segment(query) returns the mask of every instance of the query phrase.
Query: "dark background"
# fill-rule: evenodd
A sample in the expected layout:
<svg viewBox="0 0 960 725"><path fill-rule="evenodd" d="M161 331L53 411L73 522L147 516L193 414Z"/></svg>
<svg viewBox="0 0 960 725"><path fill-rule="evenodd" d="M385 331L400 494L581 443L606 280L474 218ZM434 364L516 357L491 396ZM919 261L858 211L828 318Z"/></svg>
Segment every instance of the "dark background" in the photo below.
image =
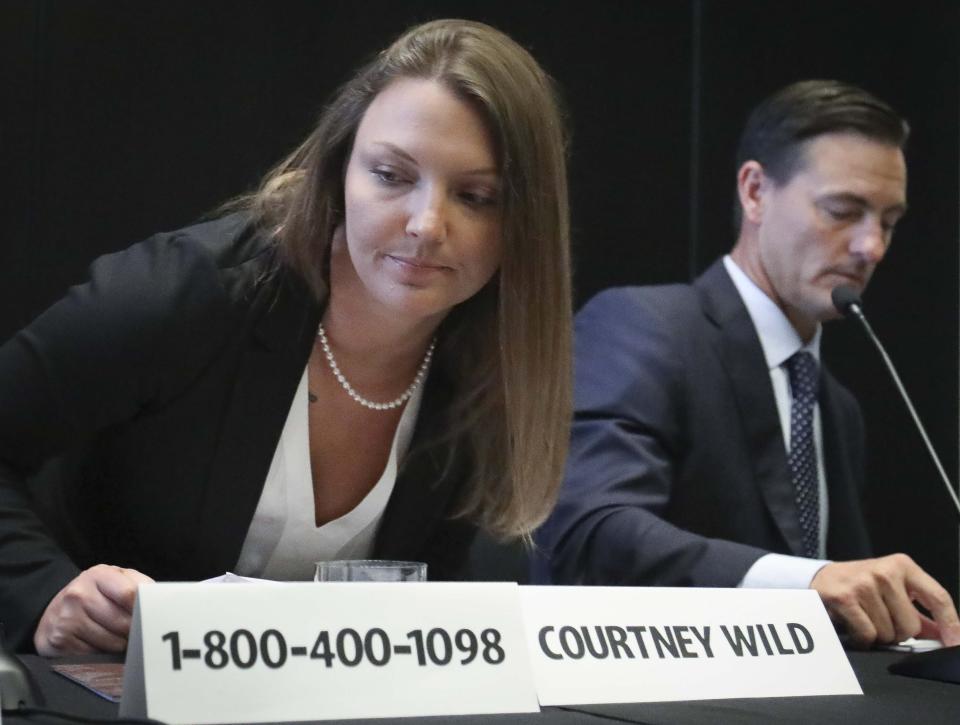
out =
<svg viewBox="0 0 960 725"><path fill-rule="evenodd" d="M958 178L960 3L930 0L886 5L871 1L660 0L581 3L569 9L544 1L429 2L241 1L4 0L0 5L0 208L0 341L5 339L83 277L90 259L158 232L183 226L231 196L248 189L308 132L325 99L359 64L410 24L439 16L471 17L497 25L528 47L563 87L573 132L572 181L577 306L604 286L688 280L731 246L735 140L750 105L787 82L808 77L833 77L863 85L889 102L910 120L914 131L908 154L911 208L867 296L867 313L891 353L952 479L958 471ZM893 387L861 333L844 322L828 325L823 356L862 401L868 426L871 527L878 553L907 551L958 595L958 530L956 516Z"/></svg>

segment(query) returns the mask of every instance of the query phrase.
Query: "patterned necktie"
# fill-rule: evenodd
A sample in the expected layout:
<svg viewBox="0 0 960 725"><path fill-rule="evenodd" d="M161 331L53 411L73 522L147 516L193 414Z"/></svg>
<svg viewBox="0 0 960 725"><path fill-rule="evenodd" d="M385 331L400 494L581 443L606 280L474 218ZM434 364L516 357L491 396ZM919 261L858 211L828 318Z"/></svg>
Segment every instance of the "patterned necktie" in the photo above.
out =
<svg viewBox="0 0 960 725"><path fill-rule="evenodd" d="M811 353L801 351L794 354L787 362L792 397L791 414L790 450L788 456L788 463L792 476L795 489L795 498L802 528L804 556L817 557L819 553L819 497L818 470L813 427L813 411L817 399L818 379L817 362Z"/></svg>

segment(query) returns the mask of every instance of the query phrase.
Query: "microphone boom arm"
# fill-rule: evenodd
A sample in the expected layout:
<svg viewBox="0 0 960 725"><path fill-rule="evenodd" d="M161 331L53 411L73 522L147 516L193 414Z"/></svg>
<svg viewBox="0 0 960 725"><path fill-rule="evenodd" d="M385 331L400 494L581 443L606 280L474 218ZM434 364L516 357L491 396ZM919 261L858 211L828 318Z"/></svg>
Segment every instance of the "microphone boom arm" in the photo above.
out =
<svg viewBox="0 0 960 725"><path fill-rule="evenodd" d="M960 499L953 487L937 454L913 405L887 353L878 338L874 333L860 306L855 302L849 302L846 312L857 319L864 328L868 336L879 352L922 438L959 515L960 515Z"/></svg>

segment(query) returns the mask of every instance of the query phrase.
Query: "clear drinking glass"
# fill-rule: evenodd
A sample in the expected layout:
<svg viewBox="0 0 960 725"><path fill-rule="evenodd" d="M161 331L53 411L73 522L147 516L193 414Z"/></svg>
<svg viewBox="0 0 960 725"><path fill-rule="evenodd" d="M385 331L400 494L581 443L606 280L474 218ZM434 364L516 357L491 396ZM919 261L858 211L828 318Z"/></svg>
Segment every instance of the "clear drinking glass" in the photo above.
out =
<svg viewBox="0 0 960 725"><path fill-rule="evenodd" d="M426 582L427 564L422 562L385 560L333 560L316 562L314 580L320 582L354 582L358 581L379 582Z"/></svg>

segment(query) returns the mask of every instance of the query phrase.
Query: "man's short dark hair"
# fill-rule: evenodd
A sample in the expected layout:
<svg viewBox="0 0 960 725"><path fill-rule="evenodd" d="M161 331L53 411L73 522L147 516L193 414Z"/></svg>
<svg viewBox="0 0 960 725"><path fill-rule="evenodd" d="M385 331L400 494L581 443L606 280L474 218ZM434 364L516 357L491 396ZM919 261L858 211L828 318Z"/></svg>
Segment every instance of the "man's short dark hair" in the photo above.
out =
<svg viewBox="0 0 960 725"><path fill-rule="evenodd" d="M806 141L823 134L849 132L860 134L869 139L901 148L905 146L909 133L909 124L887 104L861 88L835 80L805 80L786 86L763 101L751 112L740 138L736 158L737 171L747 160L755 160L762 165L765 173L779 185L787 183L801 166ZM741 209L738 199L735 204L735 222L739 231Z"/></svg>

